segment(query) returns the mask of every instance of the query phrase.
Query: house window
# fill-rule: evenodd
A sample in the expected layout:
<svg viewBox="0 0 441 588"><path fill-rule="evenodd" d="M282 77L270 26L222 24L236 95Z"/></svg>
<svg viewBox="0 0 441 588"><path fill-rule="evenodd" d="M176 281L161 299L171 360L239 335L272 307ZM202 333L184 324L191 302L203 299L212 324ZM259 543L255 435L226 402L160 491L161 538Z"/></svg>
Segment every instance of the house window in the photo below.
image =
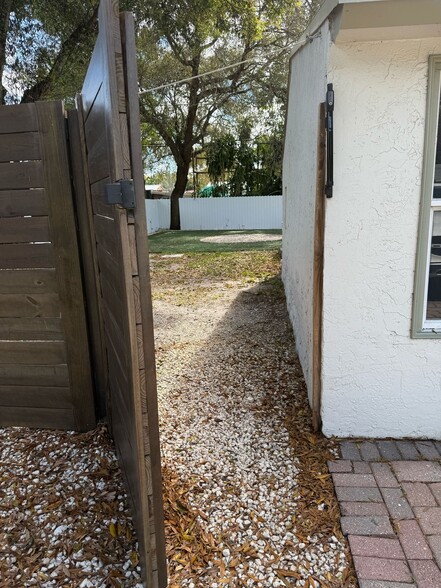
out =
<svg viewBox="0 0 441 588"><path fill-rule="evenodd" d="M429 76L429 84L424 162L420 219L418 252L417 261L412 334L416 337L441 337L441 56L437 56L430 59Z"/></svg>

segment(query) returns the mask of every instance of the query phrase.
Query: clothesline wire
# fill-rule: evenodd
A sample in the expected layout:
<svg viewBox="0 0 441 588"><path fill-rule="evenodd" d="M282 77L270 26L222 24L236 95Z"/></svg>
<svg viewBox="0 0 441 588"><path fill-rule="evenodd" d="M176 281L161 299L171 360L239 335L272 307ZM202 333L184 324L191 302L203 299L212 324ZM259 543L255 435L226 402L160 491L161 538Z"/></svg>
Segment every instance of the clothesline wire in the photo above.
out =
<svg viewBox="0 0 441 588"><path fill-rule="evenodd" d="M240 65L252 62L256 60L258 56L257 56L228 65L193 76L185 78L143 90L139 91L139 95L174 86L190 81L224 71ZM286 47L276 54L278 56L287 50L291 50L295 47L303 45L320 36L320 32L312 36L307 36L303 39Z"/></svg>

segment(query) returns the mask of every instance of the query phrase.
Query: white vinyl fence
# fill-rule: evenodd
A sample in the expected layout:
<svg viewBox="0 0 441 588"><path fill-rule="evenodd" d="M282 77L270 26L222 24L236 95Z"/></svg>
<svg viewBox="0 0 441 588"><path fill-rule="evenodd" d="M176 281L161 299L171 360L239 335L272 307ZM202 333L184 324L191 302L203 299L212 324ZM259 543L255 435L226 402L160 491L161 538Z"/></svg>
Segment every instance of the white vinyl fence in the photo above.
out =
<svg viewBox="0 0 441 588"><path fill-rule="evenodd" d="M180 199L181 230L229 230L252 229L281 229L283 212L282 201L282 196L253 196L249 197L209 198L188 198ZM151 234L170 227L170 200L166 199L159 200L146 200L146 209L148 233Z"/></svg>

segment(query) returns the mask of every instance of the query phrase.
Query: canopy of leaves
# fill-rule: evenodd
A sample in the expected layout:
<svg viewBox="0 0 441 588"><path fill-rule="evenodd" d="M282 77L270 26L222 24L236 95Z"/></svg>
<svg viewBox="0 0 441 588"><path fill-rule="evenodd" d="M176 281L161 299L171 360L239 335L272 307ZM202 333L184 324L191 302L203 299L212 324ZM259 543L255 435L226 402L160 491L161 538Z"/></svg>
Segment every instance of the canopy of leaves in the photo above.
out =
<svg viewBox="0 0 441 588"><path fill-rule="evenodd" d="M139 22L138 37L138 59L141 90L141 111L144 121L157 131L158 136L169 149L179 167L189 166L193 152L202 151L208 136L228 127L233 133L238 119L251 109L278 104L279 122L283 117L283 105L286 99L288 49L305 28L312 7L301 1L275 0L262 1L257 0L152 0L145 7L144 18ZM209 75L205 74L232 64L238 65ZM187 81L173 85L178 80Z"/></svg>
<svg viewBox="0 0 441 588"><path fill-rule="evenodd" d="M213 196L230 196L273 194L280 194L282 187L282 158L283 140L282 133L280 128L269 135L261 135L253 140L251 138L251 128L243 127L237 141L233 135L228 133L213 139L206 149L206 153L208 173L214 186Z"/></svg>
<svg viewBox="0 0 441 588"><path fill-rule="evenodd" d="M97 32L97 16L99 0L0 0L0 78L3 84L2 102L34 101L40 99L68 99L73 97L81 88ZM120 4L121 10L133 10L138 14L144 2L140 0L122 0Z"/></svg>

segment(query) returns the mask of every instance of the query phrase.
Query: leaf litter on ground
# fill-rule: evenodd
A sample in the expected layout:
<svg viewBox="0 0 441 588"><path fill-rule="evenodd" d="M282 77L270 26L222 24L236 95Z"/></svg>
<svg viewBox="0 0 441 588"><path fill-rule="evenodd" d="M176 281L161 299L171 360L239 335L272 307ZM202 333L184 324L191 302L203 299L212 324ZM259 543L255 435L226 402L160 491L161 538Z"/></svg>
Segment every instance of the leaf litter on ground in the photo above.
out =
<svg viewBox="0 0 441 588"><path fill-rule="evenodd" d="M279 272L280 258L277 252L242 252L231 254L202 254L173 259L152 256L163 463L165 521L170 578L169 588L276 587L338 588L357 586L348 548L340 530L338 506L325 462L337 452L332 442L313 433L304 381L294 349ZM87 588L121 587L142 588L136 540L114 447L104 426L85 434L12 428L0 429L0 574L2 587L59 586Z"/></svg>
<svg viewBox="0 0 441 588"><path fill-rule="evenodd" d="M298 586L330 588L357 586L347 544L341 532L338 506L326 462L336 456L337 448L333 442L313 433L305 385L297 357L280 277L280 255L275 251L214 254L188 254L172 260L152 255L154 310L157 344L159 403L164 466L166 526L171 587L196 588Z"/></svg>

